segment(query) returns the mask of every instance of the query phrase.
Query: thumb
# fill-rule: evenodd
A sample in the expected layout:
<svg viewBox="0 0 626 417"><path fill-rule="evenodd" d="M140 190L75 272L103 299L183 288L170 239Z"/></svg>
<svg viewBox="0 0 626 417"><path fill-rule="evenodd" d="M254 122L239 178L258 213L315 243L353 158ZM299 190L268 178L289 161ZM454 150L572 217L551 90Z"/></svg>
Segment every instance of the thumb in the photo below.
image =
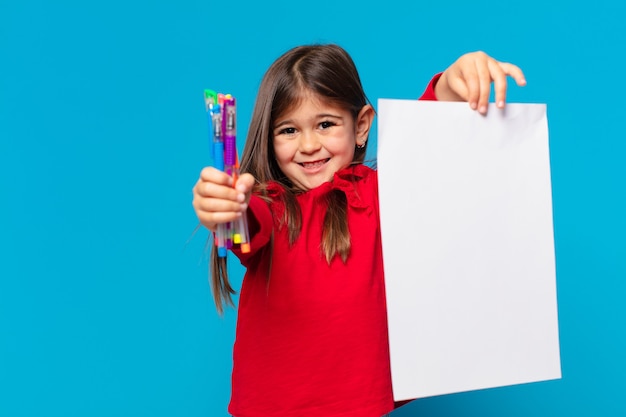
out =
<svg viewBox="0 0 626 417"><path fill-rule="evenodd" d="M236 187L235 187L238 192L245 195L245 201L247 202L251 193L253 187L255 183L255 179L252 175L248 173L243 173L245 174L241 174L237 180Z"/></svg>

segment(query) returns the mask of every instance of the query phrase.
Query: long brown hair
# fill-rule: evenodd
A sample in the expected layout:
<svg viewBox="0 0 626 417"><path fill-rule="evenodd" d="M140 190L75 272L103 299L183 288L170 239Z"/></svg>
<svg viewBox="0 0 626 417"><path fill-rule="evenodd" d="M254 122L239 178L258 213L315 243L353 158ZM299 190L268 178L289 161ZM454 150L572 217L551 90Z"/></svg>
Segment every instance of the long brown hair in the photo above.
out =
<svg viewBox="0 0 626 417"><path fill-rule="evenodd" d="M282 194L286 212L278 222L280 227L287 226L290 243L294 243L301 232L302 216L295 196L300 192L281 171L275 157L273 145L273 127L276 119L298 104L305 90L348 111L355 121L362 108L368 104L357 69L350 55L337 44L299 46L289 50L275 61L266 72L261 82L251 120L241 161L241 171L250 173L256 178L255 193L264 196L267 183L273 181L282 185L286 192ZM338 254L345 263L350 252L350 238L347 220L347 199L343 192L335 190L327 195L328 206L324 221L321 248L328 263ZM218 312L222 312L224 303L233 305L232 296L235 292L228 280L226 258L218 258L214 247L211 258L212 289ZM364 146L355 148L353 164L363 163L366 152L367 140Z"/></svg>

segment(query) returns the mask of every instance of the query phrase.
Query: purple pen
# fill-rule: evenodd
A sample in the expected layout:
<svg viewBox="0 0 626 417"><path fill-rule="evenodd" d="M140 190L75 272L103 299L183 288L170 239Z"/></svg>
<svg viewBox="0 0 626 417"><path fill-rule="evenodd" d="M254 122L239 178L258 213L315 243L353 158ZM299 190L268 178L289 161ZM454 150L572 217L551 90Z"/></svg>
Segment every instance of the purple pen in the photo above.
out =
<svg viewBox="0 0 626 417"><path fill-rule="evenodd" d="M236 142L236 107L234 98L230 97L225 99L223 104L222 131L224 139L224 168L225 172L232 176L235 175L236 155L237 155Z"/></svg>
<svg viewBox="0 0 626 417"><path fill-rule="evenodd" d="M222 109L222 130L224 145L224 171L236 180L236 159L237 155L236 144L236 114L235 99L231 96L227 95L224 99ZM226 223L226 247L230 250L233 246L233 241L236 235L235 226L233 222Z"/></svg>

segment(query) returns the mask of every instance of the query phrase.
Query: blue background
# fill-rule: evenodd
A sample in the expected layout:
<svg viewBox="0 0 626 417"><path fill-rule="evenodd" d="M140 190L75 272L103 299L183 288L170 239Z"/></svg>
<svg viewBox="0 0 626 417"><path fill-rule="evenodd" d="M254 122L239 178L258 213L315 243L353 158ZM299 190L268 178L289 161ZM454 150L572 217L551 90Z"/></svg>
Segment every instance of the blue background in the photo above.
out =
<svg viewBox="0 0 626 417"><path fill-rule="evenodd" d="M431 77L465 52L481 49L499 59L515 62L525 70L528 87L510 87L509 101L548 103L550 133L563 379L418 400L394 413L398 416L626 416L625 392L626 243L626 189L623 67L625 6L620 2L565 3L450 0L446 2L308 2L104 1L0 0L0 416L226 416L235 314L231 309L221 319L214 311L207 281L206 230L194 232L197 222L191 206L191 189L201 168L210 162L202 89L213 88L239 97L239 134L246 130L260 78L270 63L288 48L302 43L335 42L345 46L357 63L369 98L417 98ZM239 280L242 271L233 261L232 270Z"/></svg>

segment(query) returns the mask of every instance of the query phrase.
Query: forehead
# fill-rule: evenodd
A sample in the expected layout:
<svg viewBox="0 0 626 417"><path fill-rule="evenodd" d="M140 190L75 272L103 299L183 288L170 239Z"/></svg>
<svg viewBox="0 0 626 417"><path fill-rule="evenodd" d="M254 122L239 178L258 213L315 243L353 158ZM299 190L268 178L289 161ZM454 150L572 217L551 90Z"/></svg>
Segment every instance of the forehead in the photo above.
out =
<svg viewBox="0 0 626 417"><path fill-rule="evenodd" d="M276 121L278 122L283 119L292 117L292 116L302 112L313 113L311 116L317 113L324 113L331 111L339 113L343 113L345 110L335 102L327 98L306 89L303 89L296 97L291 104L287 106L283 112L277 116Z"/></svg>

